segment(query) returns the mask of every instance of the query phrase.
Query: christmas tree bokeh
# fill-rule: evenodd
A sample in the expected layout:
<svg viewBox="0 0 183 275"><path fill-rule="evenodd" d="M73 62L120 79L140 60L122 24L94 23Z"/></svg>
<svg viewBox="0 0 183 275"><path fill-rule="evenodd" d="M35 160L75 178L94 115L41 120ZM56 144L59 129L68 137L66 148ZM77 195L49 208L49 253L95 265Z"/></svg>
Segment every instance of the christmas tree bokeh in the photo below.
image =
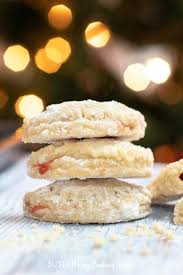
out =
<svg viewBox="0 0 183 275"><path fill-rule="evenodd" d="M183 52L182 48L183 26L183 2L179 0L133 0L123 0L71 1L26 0L22 1L1 1L0 6L0 117L1 125L6 125L11 120L17 127L21 125L23 117L37 114L50 104L71 100L95 99L101 101L116 100L136 109L142 112L145 116L148 124L146 137L139 143L154 149L156 161L170 162L183 157L183 130L182 126L183 116ZM1 132L5 131L5 126L1 126Z"/></svg>

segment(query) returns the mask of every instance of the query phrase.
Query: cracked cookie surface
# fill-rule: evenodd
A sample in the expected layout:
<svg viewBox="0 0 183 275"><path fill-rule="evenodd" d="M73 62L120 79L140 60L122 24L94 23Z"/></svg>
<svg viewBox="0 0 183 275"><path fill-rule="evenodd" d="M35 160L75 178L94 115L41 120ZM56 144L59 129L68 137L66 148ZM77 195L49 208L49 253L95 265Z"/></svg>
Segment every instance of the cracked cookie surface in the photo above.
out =
<svg viewBox="0 0 183 275"><path fill-rule="evenodd" d="M51 143L65 139L80 138L112 137L119 137L129 141L138 140L143 137L145 133L146 123L143 116L140 112L128 107L121 103L113 101L105 102L99 102L91 100L87 100L83 101L72 101L48 106L46 110L40 114L31 118L25 118L23 126L23 141L27 143Z"/></svg>

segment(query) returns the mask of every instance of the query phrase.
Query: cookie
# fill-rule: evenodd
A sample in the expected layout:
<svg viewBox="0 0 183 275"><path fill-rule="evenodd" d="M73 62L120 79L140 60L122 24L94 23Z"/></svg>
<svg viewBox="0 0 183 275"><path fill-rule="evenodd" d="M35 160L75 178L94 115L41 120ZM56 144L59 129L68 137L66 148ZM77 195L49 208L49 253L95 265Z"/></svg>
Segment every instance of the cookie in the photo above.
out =
<svg viewBox="0 0 183 275"><path fill-rule="evenodd" d="M182 198L176 202L174 210L174 223L177 224L183 224L183 198Z"/></svg>
<svg viewBox="0 0 183 275"><path fill-rule="evenodd" d="M75 178L84 179L88 178L129 177L145 177L151 175L153 162L153 155L151 150L133 144L129 142L125 142L119 139L113 138L102 138L99 139L69 140L47 146L36 152L32 153L28 162L28 175L34 178L41 178L51 180L55 180Z"/></svg>
<svg viewBox="0 0 183 275"><path fill-rule="evenodd" d="M150 205L151 201L151 193L144 187L130 184L114 179L90 179L82 181L77 179L74 179L69 181L58 181L46 186L40 188L33 192L26 193L24 199L24 212L25 216L38 220L65 223L112 223L137 219L145 217L151 213L151 209Z"/></svg>
<svg viewBox="0 0 183 275"><path fill-rule="evenodd" d="M40 114L31 118L25 118L23 126L23 141L27 143L51 143L65 139L78 138L112 137L120 137L127 141L138 140L143 137L144 137L146 125L143 115L141 113L122 104L114 101L106 102L100 102L89 100L83 101L74 101L48 106L46 110Z"/></svg>
<svg viewBox="0 0 183 275"><path fill-rule="evenodd" d="M168 165L161 171L159 175L153 182L149 184L148 188L151 190L153 198L152 197L153 203L160 203L176 199L179 197L183 196L183 158L182 160L172 163Z"/></svg>

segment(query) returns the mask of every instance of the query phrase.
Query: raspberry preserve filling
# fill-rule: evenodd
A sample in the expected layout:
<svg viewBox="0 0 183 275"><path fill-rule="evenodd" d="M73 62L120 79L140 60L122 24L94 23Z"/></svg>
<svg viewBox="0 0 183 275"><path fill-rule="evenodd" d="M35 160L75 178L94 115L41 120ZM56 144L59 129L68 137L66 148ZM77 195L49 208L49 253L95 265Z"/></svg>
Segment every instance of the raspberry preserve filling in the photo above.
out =
<svg viewBox="0 0 183 275"><path fill-rule="evenodd" d="M181 181L182 180L183 182L183 173L181 173L179 177Z"/></svg>
<svg viewBox="0 0 183 275"><path fill-rule="evenodd" d="M49 167L50 165L56 158L53 159L48 161L47 162L35 164L34 167L37 167L39 172L39 174L43 175L44 174L49 170Z"/></svg>
<svg viewBox="0 0 183 275"><path fill-rule="evenodd" d="M31 206L29 202L27 202L25 203L27 207L28 207L30 212L33 213L37 211L42 209L49 208L47 205L43 205L39 204L34 206Z"/></svg>
<svg viewBox="0 0 183 275"><path fill-rule="evenodd" d="M35 205L35 206L31 208L31 212L33 213L39 210L44 209L49 207L45 205Z"/></svg>

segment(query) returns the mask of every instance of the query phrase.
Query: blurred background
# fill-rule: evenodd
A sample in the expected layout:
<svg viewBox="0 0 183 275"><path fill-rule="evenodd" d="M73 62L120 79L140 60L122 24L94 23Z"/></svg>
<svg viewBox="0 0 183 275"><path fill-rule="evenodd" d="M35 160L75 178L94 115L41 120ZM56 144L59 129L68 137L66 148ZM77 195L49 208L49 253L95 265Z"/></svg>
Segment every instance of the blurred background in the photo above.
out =
<svg viewBox="0 0 183 275"><path fill-rule="evenodd" d="M0 1L0 141L0 149L20 145L22 119L38 114L49 104L72 100L83 100L88 98L101 101L116 100L140 111L145 115L148 125L145 138L137 143L153 148L156 161L169 163L183 157L183 39L183 0L113 0L81 1L67 0L63 1L33 0L12 1Z"/></svg>

